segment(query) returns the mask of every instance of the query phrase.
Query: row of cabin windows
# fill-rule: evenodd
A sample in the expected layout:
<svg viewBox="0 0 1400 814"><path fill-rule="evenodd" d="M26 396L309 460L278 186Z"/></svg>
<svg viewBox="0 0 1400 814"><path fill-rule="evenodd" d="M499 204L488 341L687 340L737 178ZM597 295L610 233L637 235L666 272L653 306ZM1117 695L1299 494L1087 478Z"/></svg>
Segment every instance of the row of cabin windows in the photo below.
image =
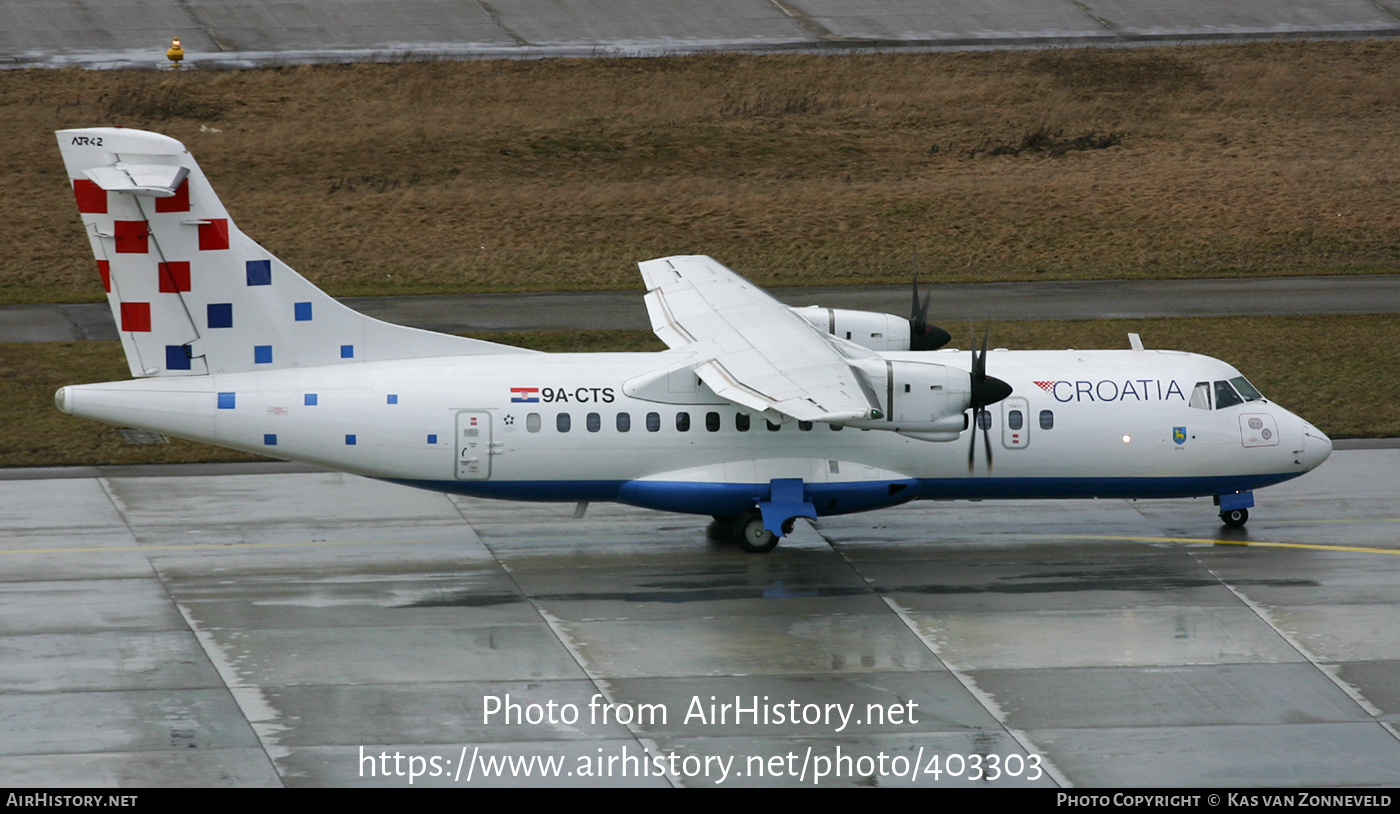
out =
<svg viewBox="0 0 1400 814"><path fill-rule="evenodd" d="M720 413L712 411L706 413L704 419L705 429L710 432L719 432L722 428L722 419ZM677 412L674 418L675 429L679 432L689 432L692 426L691 415L687 412ZM555 416L555 430L561 433L569 432L573 427L572 414L560 413ZM587 413L583 419L587 432L599 432L602 427L602 416L598 413ZM660 432L662 425L662 415L656 412L648 412L645 417L645 429L650 432ZM632 428L632 419L630 413L622 412L615 415L615 427L618 432L629 432ZM734 429L745 433L751 429L751 415L741 413L734 416ZM530 432L539 432L542 427L542 418L540 413L529 413L526 417L526 429ZM800 421L797 428L801 431L812 431L813 422ZM767 430L775 432L779 431L782 425L765 420ZM844 428L838 425L829 425L831 430L838 431Z"/></svg>
<svg viewBox="0 0 1400 814"><path fill-rule="evenodd" d="M1025 424L1025 418L1023 412L1017 408L1007 411L1007 428L1013 431L1022 430ZM1052 410L1040 410L1039 415L1039 425L1042 430L1051 430L1054 426L1054 415ZM979 414L978 425L983 430L991 430L992 423L990 411L985 411Z"/></svg>
<svg viewBox="0 0 1400 814"><path fill-rule="evenodd" d="M722 418L719 412L711 411L706 413L704 419L705 429L710 432L719 432L722 428ZM677 412L674 417L674 425L677 432L689 432L692 424L690 412ZM632 430L632 419L630 413L622 412L615 414L616 432L625 433ZM662 415L657 412L648 412L645 417L645 427L648 432L660 432L662 425ZM585 415L584 424L587 432L599 432L602 427L602 415L594 412ZM1008 427L1012 430L1021 430L1024 424L1024 417L1021 410L1014 409L1007 412ZM570 413L560 413L555 416L556 432L567 433L572 429L572 417ZM734 429L740 432L748 432L752 427L751 415L740 413L734 415ZM533 433L541 432L542 418L540 413L529 413L526 418L526 430ZM1052 410L1042 410L1039 414L1039 425L1042 430L1049 430L1054 428L1054 416ZM990 429L992 423L990 411L980 413L979 426L984 430ZM812 431L814 424L806 420L797 422L799 431ZM783 425L764 420L767 430L773 432L780 431ZM829 424L829 430L838 431L844 429L841 425Z"/></svg>

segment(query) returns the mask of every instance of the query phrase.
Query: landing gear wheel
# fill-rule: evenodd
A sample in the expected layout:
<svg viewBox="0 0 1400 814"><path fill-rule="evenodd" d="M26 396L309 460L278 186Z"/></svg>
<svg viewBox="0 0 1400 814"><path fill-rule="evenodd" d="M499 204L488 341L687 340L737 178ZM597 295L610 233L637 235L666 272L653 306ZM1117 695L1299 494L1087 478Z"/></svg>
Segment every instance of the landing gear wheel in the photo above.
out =
<svg viewBox="0 0 1400 814"><path fill-rule="evenodd" d="M728 541L734 535L734 528L735 518L731 516L727 517L715 515L705 531L708 538L715 540L723 540Z"/></svg>
<svg viewBox="0 0 1400 814"><path fill-rule="evenodd" d="M734 536L743 550L750 553L767 553L774 549L778 542L778 536L764 527L761 511L753 508L740 515L734 522Z"/></svg>
<svg viewBox="0 0 1400 814"><path fill-rule="evenodd" d="M1238 509L1221 512L1220 517L1223 523L1229 527L1238 528L1245 526L1249 516L1248 509Z"/></svg>

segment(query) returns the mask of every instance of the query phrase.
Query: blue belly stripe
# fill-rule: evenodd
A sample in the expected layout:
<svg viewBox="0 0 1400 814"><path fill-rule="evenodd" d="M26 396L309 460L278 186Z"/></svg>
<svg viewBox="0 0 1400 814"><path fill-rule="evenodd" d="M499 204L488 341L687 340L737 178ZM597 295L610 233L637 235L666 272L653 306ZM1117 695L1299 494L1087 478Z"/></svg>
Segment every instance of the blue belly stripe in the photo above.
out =
<svg viewBox="0 0 1400 814"><path fill-rule="evenodd" d="M1006 478L986 477L805 484L805 497L814 505L819 516L833 516L887 507L918 499L1050 499L1133 498L1152 499L1202 497L1255 490L1298 477L1291 473L1232 476L1142 478ZM639 480L525 481L472 481L384 479L396 483L434 491L506 500L572 502L615 502L663 511L731 517L769 498L770 483L707 483Z"/></svg>

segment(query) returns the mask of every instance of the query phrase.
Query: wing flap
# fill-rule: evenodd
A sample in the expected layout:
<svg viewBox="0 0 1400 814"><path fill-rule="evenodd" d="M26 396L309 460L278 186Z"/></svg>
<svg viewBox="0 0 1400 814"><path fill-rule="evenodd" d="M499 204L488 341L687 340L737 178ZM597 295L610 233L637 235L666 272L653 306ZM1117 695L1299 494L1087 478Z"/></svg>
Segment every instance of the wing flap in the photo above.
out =
<svg viewBox="0 0 1400 814"><path fill-rule="evenodd" d="M697 354L696 374L719 396L756 411L772 410L802 421L846 421L870 418L879 408L878 401L872 401L849 363L848 351L749 281L707 256L677 256L642 262L639 266L650 290L645 300L655 333L669 348L684 348Z"/></svg>

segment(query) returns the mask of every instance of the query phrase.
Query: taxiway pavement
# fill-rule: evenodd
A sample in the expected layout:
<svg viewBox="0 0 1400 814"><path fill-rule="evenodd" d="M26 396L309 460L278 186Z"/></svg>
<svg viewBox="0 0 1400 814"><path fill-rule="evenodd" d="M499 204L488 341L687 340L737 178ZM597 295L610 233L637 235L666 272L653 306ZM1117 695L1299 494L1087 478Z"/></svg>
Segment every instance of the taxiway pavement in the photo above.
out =
<svg viewBox="0 0 1400 814"><path fill-rule="evenodd" d="M815 770L842 771L822 785L1339 787L1400 784L1400 631L1393 622L1400 591L1396 472L1400 450L1351 443L1306 477L1262 491L1247 530L1223 529L1208 500L930 503L806 524L768 556L706 539L704 519L601 505L574 521L571 507L454 498L289 464L6 471L0 482L0 769L8 786L393 786L443 785L813 785ZM994 755L1003 775L989 784L946 774L991 764ZM502 776L485 776L492 760L517 760ZM735 718L734 703L769 716ZM507 695L521 718L504 720Z"/></svg>
<svg viewBox="0 0 1400 814"><path fill-rule="evenodd" d="M320 62L490 57L633 56L725 51L800 51L1034 47L1094 44L1112 45L1265 39L1293 36L1394 36L1400 32L1400 5L1394 0L1180 0L1165 4L1107 0L1066 3L1059 0L952 0L928 4L891 0L673 0L663 3L615 0L575 3L535 0L447 3L430 0L364 0L354 3L284 0L274 3L239 0L108 0L0 0L0 66L79 65L94 67L150 67L166 63L165 52L172 36L182 39L186 66L232 67Z"/></svg>

